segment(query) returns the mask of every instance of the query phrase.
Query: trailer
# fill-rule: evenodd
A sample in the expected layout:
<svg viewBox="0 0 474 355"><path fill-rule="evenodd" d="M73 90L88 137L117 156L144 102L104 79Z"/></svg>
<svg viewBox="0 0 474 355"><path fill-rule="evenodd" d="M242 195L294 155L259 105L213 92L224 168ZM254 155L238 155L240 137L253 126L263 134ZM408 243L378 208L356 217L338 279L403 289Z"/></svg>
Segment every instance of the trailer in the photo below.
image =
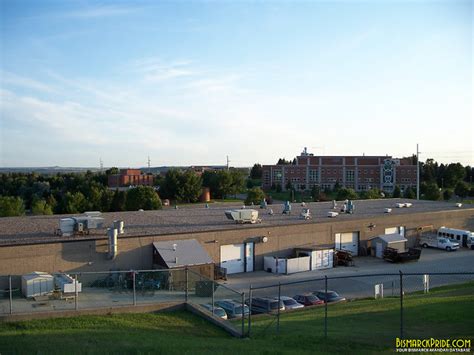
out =
<svg viewBox="0 0 474 355"><path fill-rule="evenodd" d="M397 249L388 247L386 247L383 254L383 259L394 263L412 261L418 261L421 255L421 249L417 248L410 248L406 251L405 252L401 252Z"/></svg>

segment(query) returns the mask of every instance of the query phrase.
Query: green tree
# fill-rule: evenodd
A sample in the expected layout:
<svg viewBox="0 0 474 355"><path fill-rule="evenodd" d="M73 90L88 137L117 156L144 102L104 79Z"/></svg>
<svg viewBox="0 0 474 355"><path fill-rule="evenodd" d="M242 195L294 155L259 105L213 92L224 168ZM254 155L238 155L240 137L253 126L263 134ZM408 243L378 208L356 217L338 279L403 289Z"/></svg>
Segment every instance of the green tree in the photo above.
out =
<svg viewBox="0 0 474 355"><path fill-rule="evenodd" d="M64 210L65 213L69 213L71 214L84 212L87 208L87 202L84 196L81 192L69 193L71 192L66 192L66 193L63 198L63 202Z"/></svg>
<svg viewBox="0 0 474 355"><path fill-rule="evenodd" d="M101 195L100 202L100 210L104 212L108 212L111 211L112 202L114 198L114 193L113 191L109 189L105 189L102 193Z"/></svg>
<svg viewBox="0 0 474 355"><path fill-rule="evenodd" d="M250 205L253 203L256 205L260 204L263 199L265 198L265 194L262 189L258 187L254 187L254 188L248 190L247 196L245 202L246 205Z"/></svg>
<svg viewBox="0 0 474 355"><path fill-rule="evenodd" d="M354 200L352 199L357 199L358 197L357 193L352 189L348 188L340 188L337 193L337 197L335 197L339 200L344 200L349 199Z"/></svg>
<svg viewBox="0 0 474 355"><path fill-rule="evenodd" d="M263 172L262 167L260 164L256 163L251 169L250 174L250 178L253 179L260 179L262 178L262 174Z"/></svg>
<svg viewBox="0 0 474 355"><path fill-rule="evenodd" d="M115 212L121 211L125 211L126 195L127 194L123 191L116 190L114 193L109 210Z"/></svg>
<svg viewBox="0 0 474 355"><path fill-rule="evenodd" d="M456 164L449 164L446 169L442 177L444 181L444 187L449 187L454 188L458 182L463 180L466 174L466 171L464 167L459 163L454 163Z"/></svg>
<svg viewBox="0 0 474 355"><path fill-rule="evenodd" d="M182 179L181 176L182 174L176 169L171 169L166 173L163 185L160 189L160 194L161 192L162 197L174 200L179 200L179 191Z"/></svg>
<svg viewBox="0 0 474 355"><path fill-rule="evenodd" d="M202 193L202 178L192 171L188 171L183 174L180 174L179 178L178 195L177 193L178 200L188 202L197 202Z"/></svg>
<svg viewBox="0 0 474 355"><path fill-rule="evenodd" d="M425 184L423 191L424 191L424 198L428 200L439 200L441 197L440 189L436 183L427 183L429 184Z"/></svg>
<svg viewBox="0 0 474 355"><path fill-rule="evenodd" d="M314 202L315 201L319 201L320 199L320 194L321 192L319 186L314 185L311 190L311 196Z"/></svg>
<svg viewBox="0 0 474 355"><path fill-rule="evenodd" d="M245 185L245 177L244 173L236 169L234 169L230 171L231 181L231 190L230 194L236 195L241 192L243 192Z"/></svg>
<svg viewBox="0 0 474 355"><path fill-rule="evenodd" d="M410 187L409 187L405 189L404 194L404 198L411 199L415 199L416 197L416 192Z"/></svg>
<svg viewBox="0 0 474 355"><path fill-rule="evenodd" d="M222 170L217 173L218 183L218 191L222 198L226 198L228 195L232 194L234 190L233 185L233 179L229 171L225 170Z"/></svg>
<svg viewBox="0 0 474 355"><path fill-rule="evenodd" d="M51 206L44 200L40 200L36 199L38 200L33 201L31 211L33 215L52 215L53 213Z"/></svg>
<svg viewBox="0 0 474 355"><path fill-rule="evenodd" d="M446 189L445 191L444 189L443 195L443 199L447 201L450 200L453 194L453 190L451 189Z"/></svg>
<svg viewBox="0 0 474 355"><path fill-rule="evenodd" d="M212 171L205 171L202 176L203 180L203 186L207 187L210 189L211 195L214 198L222 198L222 195L219 189L219 179L216 172Z"/></svg>
<svg viewBox="0 0 474 355"><path fill-rule="evenodd" d="M23 200L19 197L7 196L0 196L0 217L20 216L24 215L25 211L24 204Z"/></svg>
<svg viewBox="0 0 474 355"><path fill-rule="evenodd" d="M401 191L398 185L396 185L393 191L392 197L395 198L400 198L401 196Z"/></svg>
<svg viewBox="0 0 474 355"><path fill-rule="evenodd" d="M161 209L162 205L160 198L156 192L153 187L147 186L138 186L127 191L125 204L126 210L131 211L135 211L141 209L146 210L150 210Z"/></svg>
<svg viewBox="0 0 474 355"><path fill-rule="evenodd" d="M469 186L466 182L462 181L459 181L456 185L454 191L454 193L458 196L463 198L469 195Z"/></svg>

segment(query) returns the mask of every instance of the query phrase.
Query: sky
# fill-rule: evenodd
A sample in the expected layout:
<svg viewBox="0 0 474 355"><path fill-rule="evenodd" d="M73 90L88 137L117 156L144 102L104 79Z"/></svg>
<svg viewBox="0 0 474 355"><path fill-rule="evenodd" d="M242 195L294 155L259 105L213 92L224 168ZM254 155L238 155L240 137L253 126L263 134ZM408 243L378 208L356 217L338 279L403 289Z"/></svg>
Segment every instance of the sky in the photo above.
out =
<svg viewBox="0 0 474 355"><path fill-rule="evenodd" d="M274 164L281 156L291 160L306 147L314 155L389 155L400 157L413 155L419 142L421 161L431 157L440 162L458 162L474 165L473 72L473 2L469 0L423 1L155 1L98 1L0 0L0 167L63 166L98 167L101 158L104 166L145 167L149 156L152 166L175 165L224 165L228 155L231 166L250 166L255 163Z"/></svg>

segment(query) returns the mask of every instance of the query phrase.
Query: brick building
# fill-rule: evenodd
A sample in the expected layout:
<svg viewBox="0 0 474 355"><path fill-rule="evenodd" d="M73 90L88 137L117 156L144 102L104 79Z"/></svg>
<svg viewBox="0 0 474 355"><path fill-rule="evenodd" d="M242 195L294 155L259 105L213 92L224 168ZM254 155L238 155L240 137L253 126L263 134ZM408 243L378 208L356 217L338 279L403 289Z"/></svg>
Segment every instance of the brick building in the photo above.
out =
<svg viewBox="0 0 474 355"><path fill-rule="evenodd" d="M119 174L108 175L108 186L114 188L129 186L135 186L140 185L153 186L153 174L146 174L142 173L140 169L121 169Z"/></svg>
<svg viewBox="0 0 474 355"><path fill-rule="evenodd" d="M286 165L263 165L263 188L268 189L280 185L284 191L289 181L296 190L310 190L314 185L324 189L333 189L337 181L341 187L351 188L357 191L364 191L376 188L388 192L392 192L395 186L399 186L402 191L409 187L416 188L416 165L413 165L411 158L398 159L386 156L316 156L307 152L306 148L296 159L296 164Z"/></svg>

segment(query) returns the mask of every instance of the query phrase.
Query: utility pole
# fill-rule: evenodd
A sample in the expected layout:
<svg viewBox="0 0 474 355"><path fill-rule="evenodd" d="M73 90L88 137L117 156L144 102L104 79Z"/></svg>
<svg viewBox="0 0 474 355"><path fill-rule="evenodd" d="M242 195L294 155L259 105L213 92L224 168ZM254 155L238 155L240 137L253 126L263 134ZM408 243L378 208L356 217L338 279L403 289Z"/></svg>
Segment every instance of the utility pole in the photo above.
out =
<svg viewBox="0 0 474 355"><path fill-rule="evenodd" d="M417 143L417 150L416 154L417 158L417 200L419 200L420 188L420 171L419 154L419 146Z"/></svg>
<svg viewBox="0 0 474 355"><path fill-rule="evenodd" d="M227 172L229 169L229 164L230 162L228 154L226 157L227 165L226 163L227 167Z"/></svg>
<svg viewBox="0 0 474 355"><path fill-rule="evenodd" d="M150 172L151 164L150 156L148 156L147 164L148 166L148 172Z"/></svg>
<svg viewBox="0 0 474 355"><path fill-rule="evenodd" d="M103 170L103 163L102 158L99 159L100 167L100 172L104 171Z"/></svg>

